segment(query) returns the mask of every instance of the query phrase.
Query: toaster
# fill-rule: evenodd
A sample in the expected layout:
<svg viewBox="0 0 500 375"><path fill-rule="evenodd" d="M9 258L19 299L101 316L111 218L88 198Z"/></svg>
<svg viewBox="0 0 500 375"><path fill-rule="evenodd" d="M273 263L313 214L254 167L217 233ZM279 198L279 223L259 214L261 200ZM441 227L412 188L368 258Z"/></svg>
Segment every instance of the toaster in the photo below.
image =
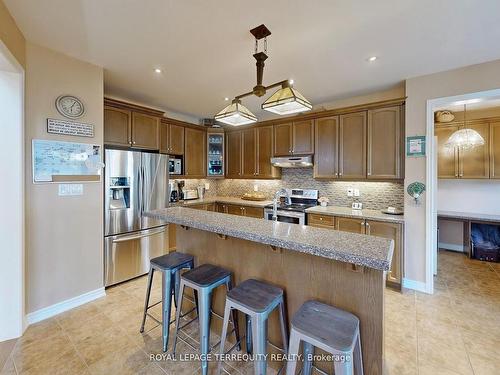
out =
<svg viewBox="0 0 500 375"><path fill-rule="evenodd" d="M188 189L183 191L184 193L184 200L187 200L198 199L198 194L197 190L193 189Z"/></svg>

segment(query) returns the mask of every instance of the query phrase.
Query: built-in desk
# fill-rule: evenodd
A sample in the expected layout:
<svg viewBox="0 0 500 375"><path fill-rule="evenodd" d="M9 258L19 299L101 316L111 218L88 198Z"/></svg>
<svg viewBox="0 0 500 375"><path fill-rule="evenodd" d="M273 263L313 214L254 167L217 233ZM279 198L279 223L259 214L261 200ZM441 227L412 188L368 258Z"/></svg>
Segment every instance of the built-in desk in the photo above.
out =
<svg viewBox="0 0 500 375"><path fill-rule="evenodd" d="M500 224L500 215L496 215L475 213L470 213L454 211L438 211L437 213L438 219L442 219L461 222L463 223L463 236L464 240L463 244L469 257L472 257L470 236L471 230L471 223L496 224Z"/></svg>

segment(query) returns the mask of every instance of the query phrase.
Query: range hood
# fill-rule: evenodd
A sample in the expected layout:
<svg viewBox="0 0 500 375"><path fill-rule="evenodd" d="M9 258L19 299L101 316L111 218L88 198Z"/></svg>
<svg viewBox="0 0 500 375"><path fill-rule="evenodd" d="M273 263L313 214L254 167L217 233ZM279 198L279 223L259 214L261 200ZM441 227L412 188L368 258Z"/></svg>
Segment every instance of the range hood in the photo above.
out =
<svg viewBox="0 0 500 375"><path fill-rule="evenodd" d="M313 167L313 158L310 154L309 156L302 156L280 157L275 157L271 158L271 164L274 166L284 168L298 168Z"/></svg>

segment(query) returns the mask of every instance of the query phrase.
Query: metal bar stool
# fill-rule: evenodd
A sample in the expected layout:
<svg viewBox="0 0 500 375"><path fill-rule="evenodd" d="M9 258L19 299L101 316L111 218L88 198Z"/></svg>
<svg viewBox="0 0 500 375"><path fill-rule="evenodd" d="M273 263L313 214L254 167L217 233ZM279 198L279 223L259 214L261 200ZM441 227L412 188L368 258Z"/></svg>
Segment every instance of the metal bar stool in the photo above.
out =
<svg viewBox="0 0 500 375"><path fill-rule="evenodd" d="M169 327L171 323L171 298L173 293L175 306L177 307L176 299L179 289L180 271L183 269L194 269L194 257L190 255L177 252L174 252L154 258L150 260L150 268L148 276L148 282L144 307L144 312L140 332L143 333L146 320L146 317L149 317L162 326L162 335L163 351L166 352L169 338ZM150 296L153 278L155 270L162 273L162 300L151 305L149 305ZM155 317L148 313L149 309L159 304L162 303L162 322L158 321Z"/></svg>
<svg viewBox="0 0 500 375"><path fill-rule="evenodd" d="M334 375L353 375L355 370L355 375L363 375L363 370L359 323L359 319L354 315L346 311L315 301L308 301L302 305L293 318L290 339L290 345L289 360L287 364L286 375L295 375L300 342L303 341L304 361L302 374L310 375L313 365L311 358L315 346L343 360L334 360ZM318 369L322 374L324 372Z"/></svg>
<svg viewBox="0 0 500 375"><path fill-rule="evenodd" d="M222 357L224 353L224 345L227 332L227 327L230 314L236 310L240 311L246 314L247 322L247 351L253 349L254 359L254 369L256 375L265 375L267 370L267 363L266 359L268 339L267 337L268 319L269 315L275 308L279 307L279 312L281 331L283 343L283 350L270 343L269 344L286 354L288 351L288 335L283 292L281 288L254 279L250 279L243 282L229 292L226 298L225 311L220 350L221 360L219 361L217 374L220 375L222 366Z"/></svg>
<svg viewBox="0 0 500 375"><path fill-rule="evenodd" d="M229 292L232 287L231 272L218 266L208 264L204 264L181 275L180 286L177 305L176 328L174 334L173 354L175 355L177 340L178 338L191 347L195 348L188 342L178 335L179 330L185 327L197 318L192 320L180 327L180 317L185 286L193 289L198 300L198 315L200 335L200 348L202 375L208 374L208 366L207 355L211 350L225 340L223 338L210 349L210 322L212 313L215 317L223 318L211 310L211 298L213 290L222 285L226 285L226 291ZM235 311L232 317L233 331L235 334L238 347L240 341L237 315Z"/></svg>

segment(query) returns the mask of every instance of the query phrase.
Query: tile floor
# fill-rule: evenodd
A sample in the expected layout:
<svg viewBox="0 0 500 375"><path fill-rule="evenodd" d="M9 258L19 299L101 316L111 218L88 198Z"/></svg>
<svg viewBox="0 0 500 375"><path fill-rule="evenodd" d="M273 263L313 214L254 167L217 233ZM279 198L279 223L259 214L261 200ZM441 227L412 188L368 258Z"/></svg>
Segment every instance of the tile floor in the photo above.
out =
<svg viewBox="0 0 500 375"><path fill-rule="evenodd" d="M449 252L441 252L439 258L439 275L436 279L436 292L433 296L409 291L402 294L390 290L386 291L385 329L385 373L393 375L422 374L500 375L500 265L467 260L465 256ZM107 290L108 296L29 327L25 334L17 341L0 374L121 374L188 374L199 373L198 364L193 362L149 361L149 353L161 353L161 330L150 320L146 327L146 334L139 334L138 329L141 320L146 278L141 278ZM250 364L229 363L224 367L230 374L253 374ZM156 283L152 294L155 300L160 297L160 283ZM187 345L180 343L178 353L193 353ZM196 340L196 330L192 329L187 332ZM159 317L160 309L157 305L152 312Z"/></svg>

